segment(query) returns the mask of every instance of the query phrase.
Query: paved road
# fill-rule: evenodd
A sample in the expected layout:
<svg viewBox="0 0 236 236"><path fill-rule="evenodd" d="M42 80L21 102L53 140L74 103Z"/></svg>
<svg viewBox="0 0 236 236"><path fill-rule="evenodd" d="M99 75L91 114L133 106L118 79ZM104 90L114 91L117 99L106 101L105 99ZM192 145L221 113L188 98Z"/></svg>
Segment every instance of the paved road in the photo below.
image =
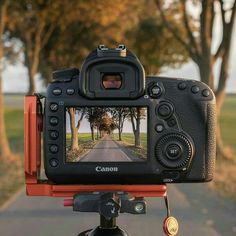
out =
<svg viewBox="0 0 236 236"><path fill-rule="evenodd" d="M117 143L113 141L109 135L107 135L88 152L80 161L85 162L130 162L131 160L120 148Z"/></svg>
<svg viewBox="0 0 236 236"><path fill-rule="evenodd" d="M72 208L66 208L62 207L62 199L57 199L37 197L26 197L23 192L10 207L0 212L0 235L3 236L60 236L76 236L78 232L82 231L97 225L99 221L97 213L84 213L72 212ZM232 202L221 199L213 192L207 188L205 184L185 184L187 185L169 186L169 194L171 197L171 205L172 213L179 219L180 227L179 236L236 236L236 206ZM160 236L164 235L161 228L163 218L165 215L164 200L151 198L147 199L148 207L148 211L147 215L138 215L122 214L118 219L118 223L121 227L129 232L131 236L146 236L153 235Z"/></svg>

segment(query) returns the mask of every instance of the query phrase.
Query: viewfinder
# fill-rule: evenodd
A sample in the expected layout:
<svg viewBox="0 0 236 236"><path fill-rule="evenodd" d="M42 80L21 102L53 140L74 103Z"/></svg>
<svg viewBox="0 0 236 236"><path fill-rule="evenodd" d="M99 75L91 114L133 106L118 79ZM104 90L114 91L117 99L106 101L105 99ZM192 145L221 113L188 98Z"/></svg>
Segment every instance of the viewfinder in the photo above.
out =
<svg viewBox="0 0 236 236"><path fill-rule="evenodd" d="M102 84L105 89L120 89L122 85L122 77L120 73L104 73L102 77Z"/></svg>

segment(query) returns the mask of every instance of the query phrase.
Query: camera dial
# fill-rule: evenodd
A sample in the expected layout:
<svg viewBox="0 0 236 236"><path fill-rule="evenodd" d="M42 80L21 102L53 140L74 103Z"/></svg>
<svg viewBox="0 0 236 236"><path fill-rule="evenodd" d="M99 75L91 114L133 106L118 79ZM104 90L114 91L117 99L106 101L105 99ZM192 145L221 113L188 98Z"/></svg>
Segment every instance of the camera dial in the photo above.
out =
<svg viewBox="0 0 236 236"><path fill-rule="evenodd" d="M157 159L163 165L169 168L178 168L186 166L189 162L193 155L193 145L185 135L177 133L172 133L164 136L160 138L160 139L157 143L155 151Z"/></svg>

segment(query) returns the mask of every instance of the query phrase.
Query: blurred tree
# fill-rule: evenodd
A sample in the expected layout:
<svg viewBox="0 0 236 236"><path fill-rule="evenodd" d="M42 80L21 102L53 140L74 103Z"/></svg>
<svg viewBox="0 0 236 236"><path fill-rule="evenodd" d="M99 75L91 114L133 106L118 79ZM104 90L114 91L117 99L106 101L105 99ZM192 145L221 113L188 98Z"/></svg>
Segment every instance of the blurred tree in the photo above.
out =
<svg viewBox="0 0 236 236"><path fill-rule="evenodd" d="M2 88L2 76L4 68L5 45L4 44L4 36L6 27L7 17L7 12L10 0L0 0L0 132L1 136L0 141L0 156L1 162L5 162L11 160L12 158L12 154L9 145L7 137L6 132L4 117L4 98Z"/></svg>
<svg viewBox="0 0 236 236"><path fill-rule="evenodd" d="M63 15L68 14L70 9L72 9L72 5L75 1L66 2L62 0L20 0L18 1L11 2L10 6L11 14L11 18L8 23L10 32L12 37L18 37L22 41L24 45L25 65L28 69L29 83L29 87L28 94L32 94L36 91L35 84L35 77L38 72L39 63L41 51L44 48L54 31L57 26L63 23Z"/></svg>
<svg viewBox="0 0 236 236"><path fill-rule="evenodd" d="M236 8L236 0L227 1L219 0L191 0L187 1L183 0L164 1L160 0L155 0L157 6L164 25L176 40L183 46L190 57L198 66L201 80L202 81L207 84L215 91L217 104L217 112L218 120L225 96L225 90L228 77L229 63L231 48L232 34L235 20ZM220 24L216 20L216 14L219 10L221 15L220 27L222 27L222 32L221 39L216 50L214 50L213 45L216 41L213 37L214 31L214 24ZM226 152L222 141L220 129L218 121L217 133L217 155L224 157L229 157L230 153ZM215 78L213 71L214 66L216 62L220 62L220 71L217 80ZM184 28L185 34L182 34L182 32ZM217 87L216 85L216 81L218 81Z"/></svg>
<svg viewBox="0 0 236 236"><path fill-rule="evenodd" d="M178 67L187 61L189 57L183 46L179 43L165 27L162 23L161 17L156 14L156 8L155 4L153 0L146 0L139 15L139 19L137 25L130 30L126 34L127 41L126 43L137 55L141 62L144 66L146 74L158 74L160 70L166 67Z"/></svg>
<svg viewBox="0 0 236 236"><path fill-rule="evenodd" d="M127 0L116 0L112 1L108 0L101 1L97 0L90 0L86 1L77 1L71 12L64 21L64 24L58 27L43 50L42 57L40 61L40 72L43 78L47 78L46 83L51 76L51 72L59 68L72 67L79 67L89 52L95 48L101 43L107 45L117 45L120 43L124 42L124 34L127 30L131 29L138 20L138 16L140 11L140 5L144 0L129 1Z"/></svg>

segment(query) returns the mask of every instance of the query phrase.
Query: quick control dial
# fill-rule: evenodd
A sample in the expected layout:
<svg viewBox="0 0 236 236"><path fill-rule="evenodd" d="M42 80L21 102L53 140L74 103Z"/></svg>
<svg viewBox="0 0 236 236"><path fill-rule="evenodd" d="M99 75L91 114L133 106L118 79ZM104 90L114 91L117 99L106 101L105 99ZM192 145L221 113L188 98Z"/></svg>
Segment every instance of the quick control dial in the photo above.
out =
<svg viewBox="0 0 236 236"><path fill-rule="evenodd" d="M164 136L160 138L156 145L155 151L156 157L160 163L168 168L178 168L183 167L188 164L193 155L194 150L193 149L193 145L191 141L184 135L179 133L172 133Z"/></svg>

